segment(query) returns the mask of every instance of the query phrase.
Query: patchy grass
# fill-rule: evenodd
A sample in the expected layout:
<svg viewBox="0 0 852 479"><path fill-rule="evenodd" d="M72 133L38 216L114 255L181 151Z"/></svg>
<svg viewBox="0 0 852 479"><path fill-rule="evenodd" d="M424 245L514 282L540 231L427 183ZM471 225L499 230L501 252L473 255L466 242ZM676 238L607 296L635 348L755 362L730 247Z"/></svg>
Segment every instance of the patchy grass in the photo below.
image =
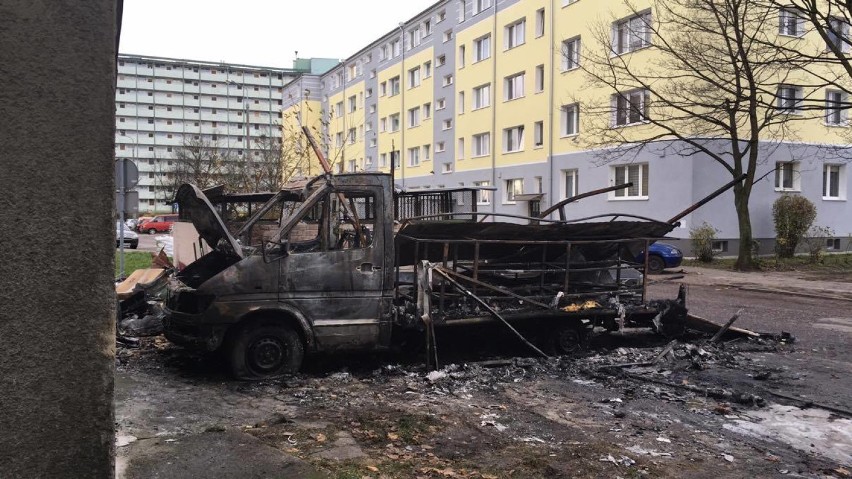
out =
<svg viewBox="0 0 852 479"><path fill-rule="evenodd" d="M152 262L152 257L150 252L131 252L125 251L125 276L129 276L133 271L150 267ZM117 278L120 274L120 259L119 257L120 253L116 250L115 257L115 274Z"/></svg>
<svg viewBox="0 0 852 479"><path fill-rule="evenodd" d="M759 258L758 263L761 271L776 271L780 272L791 271L805 272L821 277L830 277L835 275L852 278L852 253L839 253L837 254L824 254L818 262L811 262L809 255L801 255L790 258L764 257ZM735 258L718 258L709 263L702 262L692 259L683 261L684 266L691 266L727 270L733 269Z"/></svg>

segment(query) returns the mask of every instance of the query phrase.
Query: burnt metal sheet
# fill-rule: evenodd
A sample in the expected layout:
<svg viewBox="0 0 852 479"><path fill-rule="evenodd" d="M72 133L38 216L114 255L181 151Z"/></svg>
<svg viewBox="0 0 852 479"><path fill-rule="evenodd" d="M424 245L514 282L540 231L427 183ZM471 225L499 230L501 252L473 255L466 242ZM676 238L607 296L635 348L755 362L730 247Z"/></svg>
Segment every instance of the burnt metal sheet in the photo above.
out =
<svg viewBox="0 0 852 479"><path fill-rule="evenodd" d="M191 184L182 184L178 190L175 198L181 212L181 217L188 217L192 222L195 228L207 244L214 248L223 249L239 257L243 257L242 251L209 200L199 188Z"/></svg>

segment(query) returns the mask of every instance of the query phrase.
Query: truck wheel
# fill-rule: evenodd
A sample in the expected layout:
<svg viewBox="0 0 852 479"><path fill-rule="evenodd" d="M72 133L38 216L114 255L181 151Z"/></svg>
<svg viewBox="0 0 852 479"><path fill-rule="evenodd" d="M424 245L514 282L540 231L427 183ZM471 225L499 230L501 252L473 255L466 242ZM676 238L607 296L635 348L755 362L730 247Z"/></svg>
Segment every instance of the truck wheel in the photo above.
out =
<svg viewBox="0 0 852 479"><path fill-rule="evenodd" d="M584 334L576 325L566 324L556 328L552 337L552 348L555 353L559 355L570 355L575 354L582 350L584 346Z"/></svg>
<svg viewBox="0 0 852 479"><path fill-rule="evenodd" d="M665 268L665 261L660 257L656 255L651 255L648 259L648 274L658 274L662 272Z"/></svg>
<svg viewBox="0 0 852 479"><path fill-rule="evenodd" d="M246 380L254 380L267 379L297 372L301 366L304 355L304 347L299 336L291 327L284 325L261 324L245 327L238 331L230 346L229 357L232 373L236 378Z"/></svg>

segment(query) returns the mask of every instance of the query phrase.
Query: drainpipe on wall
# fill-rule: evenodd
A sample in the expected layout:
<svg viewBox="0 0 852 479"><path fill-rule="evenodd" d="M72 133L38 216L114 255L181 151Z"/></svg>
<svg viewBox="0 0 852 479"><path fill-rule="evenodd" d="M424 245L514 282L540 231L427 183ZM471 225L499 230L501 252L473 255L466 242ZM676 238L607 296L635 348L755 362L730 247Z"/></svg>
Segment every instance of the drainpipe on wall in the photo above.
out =
<svg viewBox="0 0 852 479"><path fill-rule="evenodd" d="M402 158L402 154L405 150L405 144L404 139L406 127L405 128L406 116L402 114L406 112L406 107L404 99L406 87L405 84L405 54L406 50L405 45L404 22L399 22L401 55L402 54L400 70L400 79L399 83L400 87L401 102L400 117L401 145L398 161L400 161L402 189L405 189L405 172L404 159ZM393 163L391 167L395 167Z"/></svg>
<svg viewBox="0 0 852 479"><path fill-rule="evenodd" d="M555 165L553 148L554 110L555 68L556 70L555 57L555 0L551 0L550 5L549 38L550 36L550 82L548 92L548 153L547 157L550 180L550 190L549 194L550 202L548 206L551 206L557 202L558 180L556 180L557 176L554 171Z"/></svg>
<svg viewBox="0 0 852 479"><path fill-rule="evenodd" d="M492 47L491 45L493 62L492 63L492 85L495 85L492 89L494 99L492 111L492 139L491 158L492 162L491 169L492 176L491 185L496 188L497 186L496 157L497 147L496 114L498 102L496 97L497 87L497 39L496 35L497 29L497 16L498 12L497 7L497 2L495 1L492 7L494 11L492 25ZM496 213L496 194L495 194L491 206L492 212ZM495 189L495 193L499 192L499 189Z"/></svg>

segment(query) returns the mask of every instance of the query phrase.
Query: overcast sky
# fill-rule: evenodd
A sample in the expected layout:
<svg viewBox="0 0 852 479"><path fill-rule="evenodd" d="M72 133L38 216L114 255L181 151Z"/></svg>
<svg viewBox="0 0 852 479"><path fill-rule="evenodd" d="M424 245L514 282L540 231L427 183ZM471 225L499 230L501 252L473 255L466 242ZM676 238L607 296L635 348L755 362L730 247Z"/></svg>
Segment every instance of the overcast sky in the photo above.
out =
<svg viewBox="0 0 852 479"><path fill-rule="evenodd" d="M121 35L120 52L122 53L278 67L291 67L297 50L300 58L318 57L342 59L349 57L366 45L433 4L435 0L173 0L125 0Z"/></svg>

